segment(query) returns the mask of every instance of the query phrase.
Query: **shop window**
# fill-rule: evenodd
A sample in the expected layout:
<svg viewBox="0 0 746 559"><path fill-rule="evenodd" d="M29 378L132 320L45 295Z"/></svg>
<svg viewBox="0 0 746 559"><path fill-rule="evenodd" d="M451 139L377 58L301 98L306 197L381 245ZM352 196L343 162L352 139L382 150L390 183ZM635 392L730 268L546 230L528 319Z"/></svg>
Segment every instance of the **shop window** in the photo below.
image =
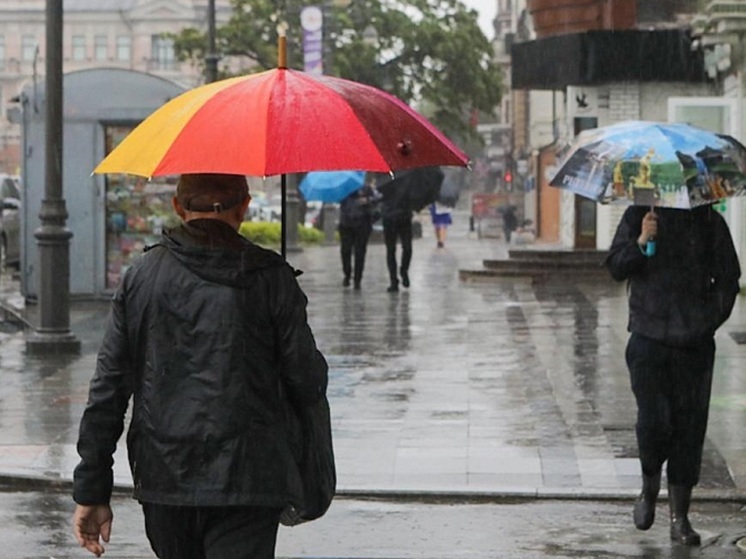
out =
<svg viewBox="0 0 746 559"><path fill-rule="evenodd" d="M173 211L171 201L174 194L178 176L166 177L157 177L150 180L125 174L109 174L105 176L106 186L106 277L105 284L107 289L117 288L123 274L135 258L143 253L144 248L157 243L164 228L173 227L179 223L179 219ZM105 130L106 154L110 153L131 131L133 127L123 126L107 126Z"/></svg>

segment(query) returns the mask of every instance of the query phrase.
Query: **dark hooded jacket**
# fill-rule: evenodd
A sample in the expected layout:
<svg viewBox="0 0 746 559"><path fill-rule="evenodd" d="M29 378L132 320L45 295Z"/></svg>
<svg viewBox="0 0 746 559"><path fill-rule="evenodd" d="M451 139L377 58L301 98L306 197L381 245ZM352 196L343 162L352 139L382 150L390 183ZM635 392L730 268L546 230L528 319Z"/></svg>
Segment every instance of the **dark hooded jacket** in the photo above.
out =
<svg viewBox="0 0 746 559"><path fill-rule="evenodd" d="M289 426L289 406L313 405L326 392L327 363L317 348L307 321L305 297L292 270L281 257L242 238L228 224L215 220L196 220L164 234L160 243L150 249L128 269L114 297L80 429L78 450L82 459L74 474L74 500L80 504L108 504L112 488L112 455L124 426L125 413L131 396L134 404L127 439L129 460L134 482L134 496L141 501L171 505L200 506L249 505L283 507L301 492L297 466L300 450Z"/></svg>
<svg viewBox="0 0 746 559"><path fill-rule="evenodd" d="M613 278L619 281L629 280L629 315L628 330L672 346L695 344L712 338L717 328L729 317L739 290L740 266L728 228L722 216L708 205L689 210L657 209L658 223L655 256L646 257L637 243L647 207L633 206L626 210L615 234L606 262Z"/></svg>

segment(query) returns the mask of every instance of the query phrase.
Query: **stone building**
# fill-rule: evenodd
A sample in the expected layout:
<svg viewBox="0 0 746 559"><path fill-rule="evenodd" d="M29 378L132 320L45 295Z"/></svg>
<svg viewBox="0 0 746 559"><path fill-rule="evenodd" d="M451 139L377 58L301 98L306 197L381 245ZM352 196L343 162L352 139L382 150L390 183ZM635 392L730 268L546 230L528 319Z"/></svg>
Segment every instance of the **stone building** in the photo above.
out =
<svg viewBox="0 0 746 559"><path fill-rule="evenodd" d="M67 73L72 71L102 67L132 70L149 73L175 82L183 87L191 87L200 83L202 78L200 68L176 60L172 40L164 35L189 27L207 30L207 0L64 0L63 72ZM0 0L0 172L17 174L21 168L20 149L20 125L8 119L8 110L13 116L14 102L26 84L43 83L45 70L45 0ZM216 0L217 21L228 20L229 0Z"/></svg>

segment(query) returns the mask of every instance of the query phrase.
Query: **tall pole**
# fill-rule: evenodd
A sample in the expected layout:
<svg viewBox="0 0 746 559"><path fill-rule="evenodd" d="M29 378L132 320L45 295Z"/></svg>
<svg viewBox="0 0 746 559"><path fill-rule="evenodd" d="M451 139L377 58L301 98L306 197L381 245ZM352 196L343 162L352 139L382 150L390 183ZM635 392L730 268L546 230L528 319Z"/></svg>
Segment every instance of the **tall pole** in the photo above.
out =
<svg viewBox="0 0 746 559"><path fill-rule="evenodd" d="M218 57L216 50L216 17L215 0L208 0L208 51L206 57L206 82L211 83L217 81L218 75L217 69Z"/></svg>
<svg viewBox="0 0 746 559"><path fill-rule="evenodd" d="M46 81L45 196L42 201L40 214L41 226L33 233L37 241L39 257L39 325L36 331L27 338L27 351L35 353L75 353L80 351L80 343L70 331L69 284L70 273L69 246L72 234L66 227L67 211L62 193L63 169L63 74L62 70L63 24L63 0L46 0Z"/></svg>

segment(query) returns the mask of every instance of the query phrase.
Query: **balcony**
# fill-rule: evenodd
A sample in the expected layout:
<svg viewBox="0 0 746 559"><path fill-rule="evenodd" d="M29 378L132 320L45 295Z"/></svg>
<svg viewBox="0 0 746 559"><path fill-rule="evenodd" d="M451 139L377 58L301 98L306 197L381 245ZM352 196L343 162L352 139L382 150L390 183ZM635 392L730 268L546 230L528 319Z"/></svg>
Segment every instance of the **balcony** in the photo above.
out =
<svg viewBox="0 0 746 559"><path fill-rule="evenodd" d="M511 50L512 60L512 85L513 89L538 90L563 90L569 85L599 85L605 83L623 81L704 82L706 78L702 51L692 51L692 40L687 32L675 29L659 30L635 30L613 31L598 30L581 33L558 35L521 43L514 44Z"/></svg>

